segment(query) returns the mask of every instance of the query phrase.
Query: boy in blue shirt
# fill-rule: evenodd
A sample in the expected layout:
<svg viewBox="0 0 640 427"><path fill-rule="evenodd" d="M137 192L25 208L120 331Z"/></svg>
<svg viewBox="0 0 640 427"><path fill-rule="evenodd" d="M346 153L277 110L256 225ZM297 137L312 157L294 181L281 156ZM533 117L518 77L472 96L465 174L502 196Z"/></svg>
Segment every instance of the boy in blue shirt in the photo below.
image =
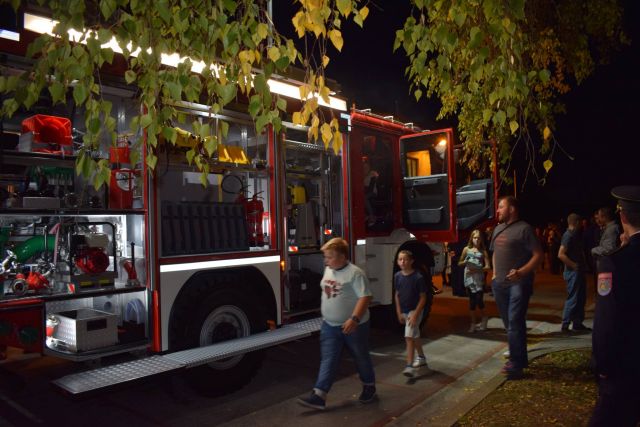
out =
<svg viewBox="0 0 640 427"><path fill-rule="evenodd" d="M427 289L426 282L422 274L413 268L414 258L412 253L406 249L398 252L397 263L400 269L394 276L396 310L399 322L405 325L405 338L407 351L405 368L402 373L408 377L412 377L416 374L414 369L427 366L426 358L420 340L420 325L427 300ZM418 354L414 361L414 353Z"/></svg>

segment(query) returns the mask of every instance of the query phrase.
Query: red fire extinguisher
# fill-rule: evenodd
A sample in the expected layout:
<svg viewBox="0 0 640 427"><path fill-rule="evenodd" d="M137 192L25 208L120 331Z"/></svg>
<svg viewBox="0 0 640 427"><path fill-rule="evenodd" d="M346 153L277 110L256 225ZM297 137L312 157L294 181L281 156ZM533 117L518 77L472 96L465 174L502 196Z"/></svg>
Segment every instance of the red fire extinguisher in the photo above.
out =
<svg viewBox="0 0 640 427"><path fill-rule="evenodd" d="M246 213L247 224L250 246L263 246L264 242L263 225L262 227L264 208L263 202L258 197L259 193L255 193L251 198L247 199L241 194L239 197L239 201L244 204Z"/></svg>
<svg viewBox="0 0 640 427"><path fill-rule="evenodd" d="M117 209L130 209L133 205L133 193L134 187L135 171L127 167L130 163L129 143L126 139L118 141L117 145L110 150L111 175L109 189L109 207Z"/></svg>

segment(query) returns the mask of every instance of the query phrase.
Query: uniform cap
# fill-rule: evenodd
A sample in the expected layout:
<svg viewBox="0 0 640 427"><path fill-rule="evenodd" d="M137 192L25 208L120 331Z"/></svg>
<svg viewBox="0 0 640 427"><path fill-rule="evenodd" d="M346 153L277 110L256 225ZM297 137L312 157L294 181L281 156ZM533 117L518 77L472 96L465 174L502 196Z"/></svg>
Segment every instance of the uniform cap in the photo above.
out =
<svg viewBox="0 0 640 427"><path fill-rule="evenodd" d="M628 186L622 186L614 187L611 191L612 196L618 199L619 206L624 210L640 211L640 186L626 185Z"/></svg>

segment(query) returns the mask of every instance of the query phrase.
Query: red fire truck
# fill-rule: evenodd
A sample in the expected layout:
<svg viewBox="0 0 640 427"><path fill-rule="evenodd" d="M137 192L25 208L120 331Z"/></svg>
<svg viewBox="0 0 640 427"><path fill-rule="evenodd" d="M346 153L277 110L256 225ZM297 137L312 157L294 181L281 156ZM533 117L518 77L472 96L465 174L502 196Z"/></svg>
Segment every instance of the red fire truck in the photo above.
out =
<svg viewBox="0 0 640 427"><path fill-rule="evenodd" d="M190 119L181 125L185 138L175 147L165 148L152 175L142 163L131 165L127 151L142 150L141 137L124 135L131 117L136 114L133 89L103 77L103 96L111 101L122 139L115 148L106 140L94 156L111 159L113 171L111 186L96 191L74 173L74 140L84 131L83 111L37 103L38 112L21 112L3 123L0 182L3 191L0 226L0 356L10 359L23 350L76 361L104 358L114 354L147 352L149 356L63 377L53 383L70 394L81 394L169 371L183 371L193 386L211 394L226 393L247 383L259 367L264 348L307 336L319 329L320 279L324 267L320 246L333 236L344 236L351 243L353 261L365 269L371 282L375 306L392 305L392 270L397 249L408 241L434 242L432 251L443 253L437 244L458 239L458 232L494 218L495 177L456 183L456 153L452 130L425 131L367 111L346 111L346 101L333 96L326 113L340 116L344 128L343 149L337 155L309 137L305 128L285 122L282 132L255 133L254 123L244 111L225 111L213 115L205 105L183 103L179 108ZM211 163L206 188L186 161L180 145L187 144L191 121L212 119L230 126ZM19 72L23 47L2 41L6 68ZM272 88L293 84L289 81L274 81ZM60 131L74 129L70 139ZM36 117L40 124L29 127Z"/></svg>

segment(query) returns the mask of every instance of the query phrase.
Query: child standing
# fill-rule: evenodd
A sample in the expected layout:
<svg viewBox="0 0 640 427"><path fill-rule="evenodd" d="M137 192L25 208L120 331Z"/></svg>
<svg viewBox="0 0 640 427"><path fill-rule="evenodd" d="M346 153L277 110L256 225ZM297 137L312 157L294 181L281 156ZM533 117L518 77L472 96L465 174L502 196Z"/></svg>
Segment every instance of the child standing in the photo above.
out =
<svg viewBox="0 0 640 427"><path fill-rule="evenodd" d="M427 363L420 340L420 324L427 299L427 289L426 282L422 274L413 268L414 260L413 254L407 250L403 250L398 253L397 263L400 270L394 275L396 309L399 322L405 325L405 337L407 353L406 364L403 374L408 377L413 377L415 373L415 368L426 367ZM414 353L418 354L414 361Z"/></svg>
<svg viewBox="0 0 640 427"><path fill-rule="evenodd" d="M480 230L476 229L471 234L467 246L464 248L460 258L459 265L465 267L464 272L464 283L469 296L470 308L470 316L471 324L468 332L472 333L477 330L481 331L486 330L488 319L484 312L484 303L483 298L486 272L490 269L489 258L482 239ZM476 306L478 309L482 319L480 325L476 328Z"/></svg>
<svg viewBox="0 0 640 427"><path fill-rule="evenodd" d="M322 289L321 311L323 318L320 334L321 361L317 381L309 397L299 398L298 402L304 406L322 410L326 408L326 398L335 378L343 347L347 347L355 361L363 388L359 398L360 403L368 403L373 401L376 395L375 376L369 350L368 342L370 325L368 307L372 296L366 276L360 268L349 262L348 255L349 248L347 242L340 238L333 238L321 247L326 267L320 285Z"/></svg>

